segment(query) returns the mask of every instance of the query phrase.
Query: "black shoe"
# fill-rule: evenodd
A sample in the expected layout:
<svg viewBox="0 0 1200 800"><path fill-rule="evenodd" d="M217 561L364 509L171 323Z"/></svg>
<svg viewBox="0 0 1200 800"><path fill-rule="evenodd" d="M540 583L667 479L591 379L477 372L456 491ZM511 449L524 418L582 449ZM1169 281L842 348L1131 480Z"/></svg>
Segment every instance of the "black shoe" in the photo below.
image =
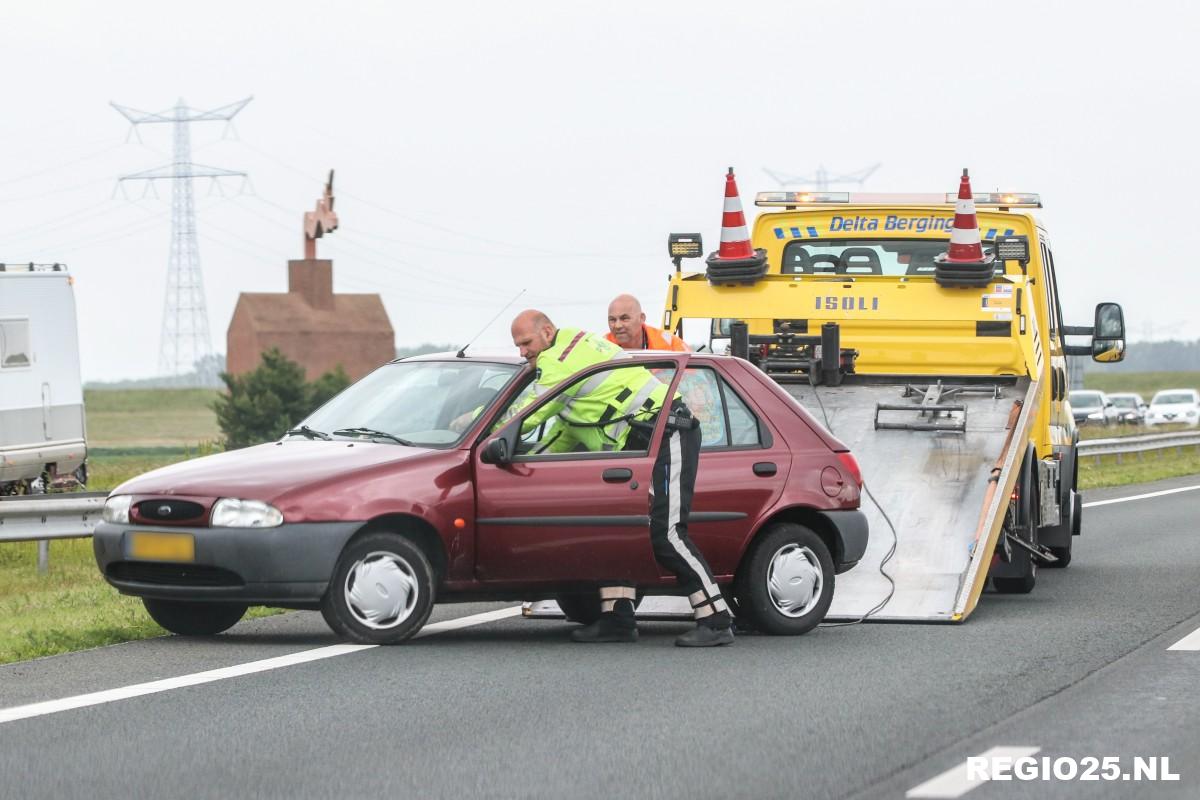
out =
<svg viewBox="0 0 1200 800"><path fill-rule="evenodd" d="M622 624L615 620L612 615L603 615L595 622L571 632L571 640L575 642L590 643L622 642L629 643L638 641L638 631L636 627Z"/></svg>
<svg viewBox="0 0 1200 800"><path fill-rule="evenodd" d="M711 647L731 644L735 641L732 627L714 628L699 623L696 628L678 637L675 641L675 646L686 647Z"/></svg>

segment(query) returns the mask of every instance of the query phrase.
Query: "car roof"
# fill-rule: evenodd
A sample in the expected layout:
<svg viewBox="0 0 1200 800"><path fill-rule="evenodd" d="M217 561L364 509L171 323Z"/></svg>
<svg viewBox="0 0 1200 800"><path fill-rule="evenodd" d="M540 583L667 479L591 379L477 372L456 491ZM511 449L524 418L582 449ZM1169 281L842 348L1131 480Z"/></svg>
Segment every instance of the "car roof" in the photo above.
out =
<svg viewBox="0 0 1200 800"><path fill-rule="evenodd" d="M458 361L523 365L527 362L520 356L507 351L487 350L481 349L477 351L468 351L461 359L454 351L449 351L416 355L395 359L391 363L429 361ZM633 358L639 361L670 359L681 357L712 361L726 360L733 357L714 353L700 353L654 350L631 350L626 352Z"/></svg>
<svg viewBox="0 0 1200 800"><path fill-rule="evenodd" d="M1132 392L1119 392L1117 393L1111 393L1106 396L1111 397L1136 397L1140 398L1142 396L1138 393Z"/></svg>
<svg viewBox="0 0 1200 800"><path fill-rule="evenodd" d="M1188 388L1175 388L1173 389L1163 389L1155 393L1155 397L1166 394L1183 393L1190 394L1194 396L1199 394L1196 389Z"/></svg>

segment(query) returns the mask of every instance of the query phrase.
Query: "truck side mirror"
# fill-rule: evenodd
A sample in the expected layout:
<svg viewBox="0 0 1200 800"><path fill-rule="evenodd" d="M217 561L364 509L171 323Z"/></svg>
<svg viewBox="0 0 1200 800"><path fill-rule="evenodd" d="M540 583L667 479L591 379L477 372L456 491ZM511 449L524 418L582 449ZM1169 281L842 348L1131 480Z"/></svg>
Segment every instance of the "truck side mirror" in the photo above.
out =
<svg viewBox="0 0 1200 800"><path fill-rule="evenodd" d="M1116 303L1104 302L1097 305L1095 312L1092 347L1092 360L1099 362L1117 362L1123 360L1125 351L1125 330L1122 307Z"/></svg>

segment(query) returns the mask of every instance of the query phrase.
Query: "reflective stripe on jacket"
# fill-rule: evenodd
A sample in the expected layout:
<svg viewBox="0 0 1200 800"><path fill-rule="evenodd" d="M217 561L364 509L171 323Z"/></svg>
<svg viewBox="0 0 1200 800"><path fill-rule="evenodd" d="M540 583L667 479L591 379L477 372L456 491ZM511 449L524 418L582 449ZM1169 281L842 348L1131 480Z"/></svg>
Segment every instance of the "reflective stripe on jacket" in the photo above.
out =
<svg viewBox="0 0 1200 800"><path fill-rule="evenodd" d="M568 450L581 443L589 450L616 450L624 446L630 429L628 417L646 420L663 407L668 387L646 368L632 366L601 372L569 387L556 399L528 417L521 428L527 433L556 415L567 425L559 445L547 449L556 452ZM576 329L559 328L553 343L537 357L535 391L529 402L584 368L609 361L630 358L622 349L598 335Z"/></svg>

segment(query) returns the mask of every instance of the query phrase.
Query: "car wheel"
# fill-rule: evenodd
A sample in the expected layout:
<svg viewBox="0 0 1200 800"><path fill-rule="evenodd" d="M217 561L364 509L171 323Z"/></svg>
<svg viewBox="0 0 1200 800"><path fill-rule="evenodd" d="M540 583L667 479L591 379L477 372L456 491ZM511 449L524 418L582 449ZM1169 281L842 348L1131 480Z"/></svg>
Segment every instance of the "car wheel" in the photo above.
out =
<svg viewBox="0 0 1200 800"><path fill-rule="evenodd" d="M737 606L742 614L748 616L756 630L775 635L799 635L812 630L823 620L831 603L834 591L834 567L830 553L823 540L809 528L793 523L776 523L760 534L738 573L736 590Z"/></svg>
<svg viewBox="0 0 1200 800"><path fill-rule="evenodd" d="M556 601L568 621L575 622L586 625L594 622L599 619L601 612L601 603L598 591L588 593L564 593L556 596Z"/></svg>
<svg viewBox="0 0 1200 800"><path fill-rule="evenodd" d="M148 613L155 622L165 629L175 634L187 636L211 636L227 630L241 620L249 606L243 604L227 603L193 602L143 598L143 603Z"/></svg>
<svg viewBox="0 0 1200 800"><path fill-rule="evenodd" d="M416 634L425 623L433 607L435 588L434 574L427 557L417 544L395 533L378 531L351 540L340 556L328 588L321 602L321 613L331 629L345 639L364 644L397 644Z"/></svg>

